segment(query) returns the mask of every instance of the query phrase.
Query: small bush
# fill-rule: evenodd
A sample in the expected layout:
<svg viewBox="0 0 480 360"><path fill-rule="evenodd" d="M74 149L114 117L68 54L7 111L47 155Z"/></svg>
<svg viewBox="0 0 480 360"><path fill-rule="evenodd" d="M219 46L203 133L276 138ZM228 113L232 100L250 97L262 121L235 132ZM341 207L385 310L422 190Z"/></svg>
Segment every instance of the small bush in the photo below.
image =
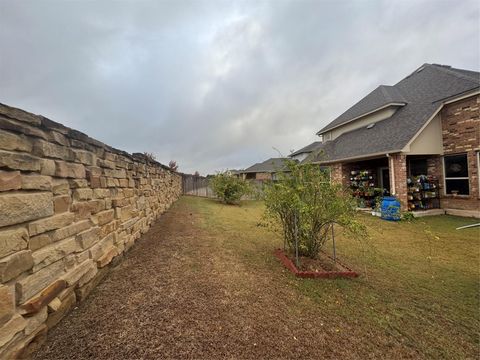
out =
<svg viewBox="0 0 480 360"><path fill-rule="evenodd" d="M231 173L227 171L220 173L216 174L210 181L211 187L214 193L219 199L228 204L238 204L240 200L243 196L251 192L250 184L246 181L242 179L231 174Z"/></svg>
<svg viewBox="0 0 480 360"><path fill-rule="evenodd" d="M151 152L144 152L143 154L148 162L151 163L157 162L156 161L156 156Z"/></svg>
<svg viewBox="0 0 480 360"><path fill-rule="evenodd" d="M401 217L401 220L411 222L415 220L416 219L413 213L411 212L404 212Z"/></svg>

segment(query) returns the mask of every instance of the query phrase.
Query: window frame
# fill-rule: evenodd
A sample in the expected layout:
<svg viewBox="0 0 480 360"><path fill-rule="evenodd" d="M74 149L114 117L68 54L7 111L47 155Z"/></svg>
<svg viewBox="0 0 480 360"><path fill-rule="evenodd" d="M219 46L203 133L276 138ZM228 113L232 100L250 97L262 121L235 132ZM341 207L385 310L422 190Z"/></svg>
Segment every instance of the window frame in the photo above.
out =
<svg viewBox="0 0 480 360"><path fill-rule="evenodd" d="M470 172L468 160L468 153L461 152L463 153L457 153L445 155L443 157L443 175L444 195L447 196L454 196L467 197L471 196L470 176ZM465 177L448 177L446 176L447 172L446 167L446 158L447 158L451 156L461 156L459 155L464 155L466 159L467 171L467 176ZM459 194L455 195L451 193L447 193L447 181L450 180L467 180L468 186L468 194Z"/></svg>
<svg viewBox="0 0 480 360"><path fill-rule="evenodd" d="M478 150L476 151L477 165L477 172L478 190L477 198L479 198L480 200L480 150Z"/></svg>

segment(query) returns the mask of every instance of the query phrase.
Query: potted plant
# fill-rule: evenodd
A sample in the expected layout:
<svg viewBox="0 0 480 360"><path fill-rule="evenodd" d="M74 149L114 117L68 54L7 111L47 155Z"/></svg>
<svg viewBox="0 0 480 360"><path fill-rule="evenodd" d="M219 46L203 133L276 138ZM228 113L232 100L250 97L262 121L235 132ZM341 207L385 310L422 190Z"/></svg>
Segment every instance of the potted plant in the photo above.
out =
<svg viewBox="0 0 480 360"><path fill-rule="evenodd" d="M382 198L379 196L378 195L375 199L375 205L373 210L372 211L372 215L374 216L381 217L381 204Z"/></svg>

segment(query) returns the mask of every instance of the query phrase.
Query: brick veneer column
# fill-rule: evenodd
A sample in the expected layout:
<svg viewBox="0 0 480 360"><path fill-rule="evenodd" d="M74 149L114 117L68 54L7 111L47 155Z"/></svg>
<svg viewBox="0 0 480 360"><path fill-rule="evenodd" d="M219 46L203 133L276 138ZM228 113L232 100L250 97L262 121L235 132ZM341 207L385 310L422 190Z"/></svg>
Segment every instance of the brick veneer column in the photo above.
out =
<svg viewBox="0 0 480 360"><path fill-rule="evenodd" d="M404 211L408 210L407 185L407 166L406 155L398 153L400 154L392 154L389 160L389 164L391 184L391 193L395 195L399 200L401 204L401 209Z"/></svg>
<svg viewBox="0 0 480 360"><path fill-rule="evenodd" d="M343 182L342 181L342 171L341 173L342 168L340 163L336 163L336 164L331 165L330 169L331 173L331 178L332 182L339 183Z"/></svg>
<svg viewBox="0 0 480 360"><path fill-rule="evenodd" d="M330 169L331 173L331 180L334 182L342 184L344 186L348 186L349 180L349 172L350 168L346 165L348 164L338 163L334 163L336 164L331 165Z"/></svg>

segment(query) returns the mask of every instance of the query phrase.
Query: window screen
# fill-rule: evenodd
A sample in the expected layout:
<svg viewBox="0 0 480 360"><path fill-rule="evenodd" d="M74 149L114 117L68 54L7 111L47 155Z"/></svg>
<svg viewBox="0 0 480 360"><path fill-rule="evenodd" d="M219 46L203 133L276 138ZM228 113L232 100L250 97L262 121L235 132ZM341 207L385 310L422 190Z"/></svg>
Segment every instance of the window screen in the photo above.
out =
<svg viewBox="0 0 480 360"><path fill-rule="evenodd" d="M469 195L468 163L467 154L458 154L456 155L445 156L444 159L445 176L446 194L450 194Z"/></svg>

